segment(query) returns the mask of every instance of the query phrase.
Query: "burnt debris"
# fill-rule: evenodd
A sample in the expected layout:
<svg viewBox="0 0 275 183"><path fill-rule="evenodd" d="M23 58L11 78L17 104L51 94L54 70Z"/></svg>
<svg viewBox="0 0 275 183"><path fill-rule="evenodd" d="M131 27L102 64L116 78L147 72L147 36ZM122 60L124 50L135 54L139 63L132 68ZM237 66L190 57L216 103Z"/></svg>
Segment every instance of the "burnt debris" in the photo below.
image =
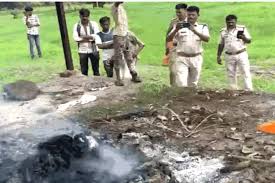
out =
<svg viewBox="0 0 275 183"><path fill-rule="evenodd" d="M37 154L25 160L22 164L20 169L20 173L22 176L23 183L91 183L89 182L98 183L141 183L145 182L145 178L143 175L143 170L136 170L134 169L140 165L134 156L129 156L129 152L127 152L127 156L132 160L127 160L119 149L103 144L95 144L95 142L91 142L91 139L83 134L78 134L73 137L68 135L60 135L52 138L45 142L39 144Z"/></svg>

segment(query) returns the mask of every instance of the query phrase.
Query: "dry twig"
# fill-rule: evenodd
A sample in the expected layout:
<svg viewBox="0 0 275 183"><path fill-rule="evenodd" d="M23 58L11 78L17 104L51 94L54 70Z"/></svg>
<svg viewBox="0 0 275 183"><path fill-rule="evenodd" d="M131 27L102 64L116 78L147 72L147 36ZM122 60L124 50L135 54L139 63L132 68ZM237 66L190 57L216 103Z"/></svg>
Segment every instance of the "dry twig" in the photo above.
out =
<svg viewBox="0 0 275 183"><path fill-rule="evenodd" d="M215 115L216 115L216 113L212 113L214 114L211 114L204 118L194 129L193 131L192 129L193 132L197 130L199 127L211 117Z"/></svg>
<svg viewBox="0 0 275 183"><path fill-rule="evenodd" d="M210 125L206 127L199 129L201 130L194 131L185 136L187 138L194 134L195 134L201 131L209 128L217 125L218 124L212 124L214 125Z"/></svg>
<svg viewBox="0 0 275 183"><path fill-rule="evenodd" d="M180 133L179 132L171 129L164 125L162 126L157 125L152 123L153 122L148 122L144 120L142 121L145 123L156 127L161 128L168 131L176 133Z"/></svg>
<svg viewBox="0 0 275 183"><path fill-rule="evenodd" d="M257 159L249 157L234 155L228 155L227 158L232 158L242 160L247 160L252 162L261 163L272 165L275 165L275 161L269 160Z"/></svg>
<svg viewBox="0 0 275 183"><path fill-rule="evenodd" d="M181 124L184 129L188 132L191 132L184 123L180 118L178 114L171 109L167 107L160 108L163 110L167 110L173 114L178 120Z"/></svg>

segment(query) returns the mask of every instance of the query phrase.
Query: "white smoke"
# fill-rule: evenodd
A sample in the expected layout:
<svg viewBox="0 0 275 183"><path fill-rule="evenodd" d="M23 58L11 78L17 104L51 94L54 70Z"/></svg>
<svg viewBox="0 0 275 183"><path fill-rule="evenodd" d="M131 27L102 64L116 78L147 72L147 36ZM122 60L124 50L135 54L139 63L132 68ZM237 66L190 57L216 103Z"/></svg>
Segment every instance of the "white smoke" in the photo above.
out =
<svg viewBox="0 0 275 183"><path fill-rule="evenodd" d="M136 155L124 152L122 150L106 145L98 145L96 149L97 153L97 157L87 157L81 160L77 160L77 167L81 167L81 169L83 169L87 172L93 171L96 170L96 172L108 174L110 179L114 178L115 179L122 179L130 174L131 174L135 167L137 167L138 163L138 159Z"/></svg>
<svg viewBox="0 0 275 183"><path fill-rule="evenodd" d="M123 177L131 173L131 172L136 165L137 167L138 162L134 156L128 156L124 155L116 149L113 148L109 146L104 145L99 148L99 156L105 163L100 165L98 168L109 172L109 173L118 177Z"/></svg>

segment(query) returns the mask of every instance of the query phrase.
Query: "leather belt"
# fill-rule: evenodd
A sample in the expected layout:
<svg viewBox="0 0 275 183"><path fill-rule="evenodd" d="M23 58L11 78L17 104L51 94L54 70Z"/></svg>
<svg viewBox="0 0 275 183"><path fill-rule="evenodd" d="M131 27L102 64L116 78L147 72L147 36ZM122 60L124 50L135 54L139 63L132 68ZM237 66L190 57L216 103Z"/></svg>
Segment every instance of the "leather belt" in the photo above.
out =
<svg viewBox="0 0 275 183"><path fill-rule="evenodd" d="M237 55L241 53L246 51L245 47L244 49L240 50L236 52L225 52L225 54L232 55Z"/></svg>
<svg viewBox="0 0 275 183"><path fill-rule="evenodd" d="M195 57L199 55L201 55L201 53L196 53L192 54L181 52L176 53L180 56L187 57Z"/></svg>

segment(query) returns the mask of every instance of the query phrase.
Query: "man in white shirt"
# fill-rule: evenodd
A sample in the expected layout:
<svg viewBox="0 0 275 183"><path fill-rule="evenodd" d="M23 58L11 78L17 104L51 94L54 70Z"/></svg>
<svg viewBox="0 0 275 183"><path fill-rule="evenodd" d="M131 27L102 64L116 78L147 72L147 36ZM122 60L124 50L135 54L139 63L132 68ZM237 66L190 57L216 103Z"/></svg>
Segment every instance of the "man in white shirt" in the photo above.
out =
<svg viewBox="0 0 275 183"><path fill-rule="evenodd" d="M102 43L100 37L96 34L100 31L99 30L97 23L94 21L89 21L90 11L87 9L82 8L79 12L80 18L80 22L76 23L74 27L73 34L73 38L78 44L78 50L80 61L81 71L83 75L88 75L88 62L90 58L92 66L94 76L100 76L99 69L99 54L98 47L97 45Z"/></svg>
<svg viewBox="0 0 275 183"><path fill-rule="evenodd" d="M220 40L218 48L217 57L217 63L221 65L222 61L221 56L224 49L225 51L225 55L224 57L226 64L227 73L229 81L230 88L234 90L238 89L237 84L237 68L239 67L242 72L244 76L244 89L248 91L253 91L251 72L250 74L250 65L248 57L248 54L246 50L246 44L251 43L251 37L246 27L242 25L237 25L237 16L233 15L228 15L226 18L226 28L221 29L220 36Z"/></svg>
<svg viewBox="0 0 275 183"><path fill-rule="evenodd" d="M171 61L173 66L170 71L173 75L175 80L172 84L180 87L197 87L198 82L203 62L203 57L202 55L203 51L202 42L208 42L210 38L208 27L206 24L201 24L197 22L199 15L199 8L195 6L189 6L187 9L187 22L180 22L176 24L176 25L168 35L168 41L175 41L177 44L173 51Z"/></svg>
<svg viewBox="0 0 275 183"><path fill-rule="evenodd" d="M36 46L38 55L40 57L42 57L42 54L40 46L39 29L40 23L39 19L37 15L32 14L33 10L33 8L29 6L27 7L25 7L25 13L24 11L25 16L23 17L23 21L27 28L27 35L29 42L30 54L32 59L34 59L35 56L34 51L34 45Z"/></svg>

